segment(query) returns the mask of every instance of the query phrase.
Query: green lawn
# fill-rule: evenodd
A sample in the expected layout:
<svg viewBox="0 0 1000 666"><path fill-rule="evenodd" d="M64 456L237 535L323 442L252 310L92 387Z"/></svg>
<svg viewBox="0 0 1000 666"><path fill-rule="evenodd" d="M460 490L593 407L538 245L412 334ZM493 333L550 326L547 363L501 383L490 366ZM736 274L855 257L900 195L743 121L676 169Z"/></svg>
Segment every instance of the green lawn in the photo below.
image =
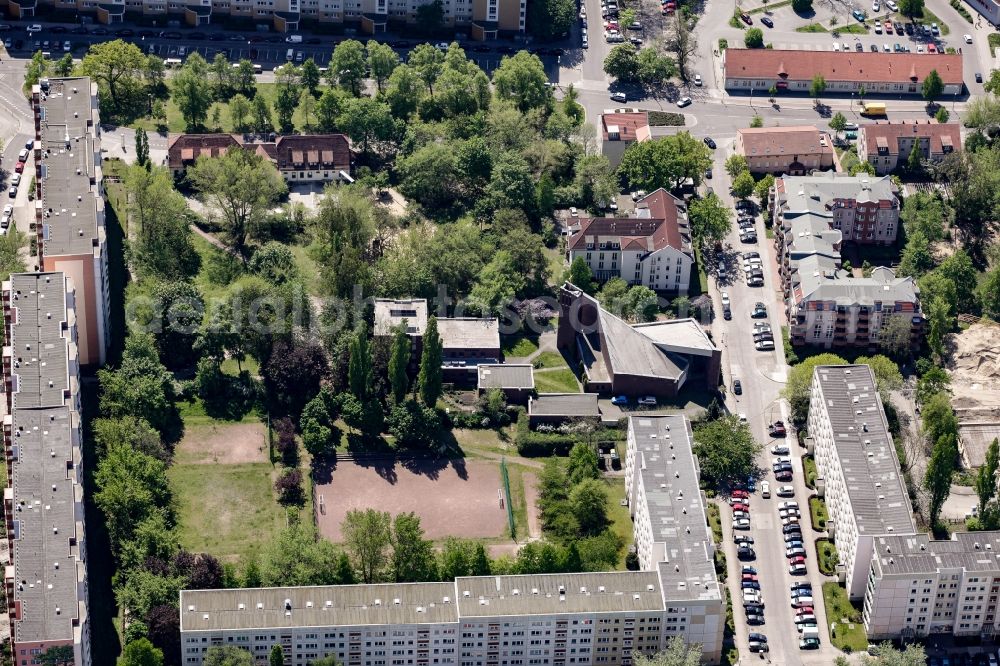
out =
<svg viewBox="0 0 1000 666"><path fill-rule="evenodd" d="M191 237L193 246L201 258L201 266L198 274L193 281L207 300L211 298L224 296L227 289L220 277L227 274L230 278L235 279L242 270L239 259L230 256L197 234L192 234Z"/></svg>
<svg viewBox="0 0 1000 666"><path fill-rule="evenodd" d="M843 34L862 34L866 35L870 32L865 24L857 23L850 23L850 24L839 26L831 29Z"/></svg>
<svg viewBox="0 0 1000 666"><path fill-rule="evenodd" d="M501 351L505 357L516 357L521 358L526 357L538 350L537 340L521 334L510 336L504 336L501 340Z"/></svg>
<svg viewBox="0 0 1000 666"><path fill-rule="evenodd" d="M297 269L303 283L312 295L319 295L320 277L320 268L318 263L310 256L308 247L300 245L288 245L292 251Z"/></svg>
<svg viewBox="0 0 1000 666"><path fill-rule="evenodd" d="M812 457L804 456L802 459L806 485L810 488L815 489L815 481L818 475L815 461Z"/></svg>
<svg viewBox="0 0 1000 666"><path fill-rule="evenodd" d="M536 369L568 368L566 361L559 352L547 351L542 352L534 359L533 364Z"/></svg>
<svg viewBox="0 0 1000 666"><path fill-rule="evenodd" d="M168 476L177 505L180 543L191 552L207 552L225 561L236 561L242 555L257 554L286 526L286 512L277 502L273 491L272 466L267 463L223 464L190 464L176 463L168 469Z"/></svg>
<svg viewBox="0 0 1000 666"><path fill-rule="evenodd" d="M796 28L796 32L807 33L823 33L828 32L827 28L820 24L815 22L813 22L800 27Z"/></svg>
<svg viewBox="0 0 1000 666"><path fill-rule="evenodd" d="M210 130L220 130L224 132L233 132L234 128L229 113L227 102L215 102L209 110L206 122ZM171 99L165 103L166 123L169 132L183 132L187 129L181 113L175 102ZM257 83L257 94L262 95L268 102L272 109L272 123L277 124L276 115L273 111L274 104L277 94L276 83ZM130 126L136 128L141 127L149 131L158 131L158 123L148 116L134 122ZM293 120L296 130L301 131L305 124L302 116L297 108ZM220 122L218 127L214 126L212 121L215 110L219 110ZM321 91L327 86L321 86Z"/></svg>
<svg viewBox="0 0 1000 666"><path fill-rule="evenodd" d="M251 412L247 414L239 421L219 420L209 415L206 411L203 403L200 398L196 398L190 402L181 401L176 404L181 417L186 427L204 425L219 425L237 423L252 423L259 422L263 419L255 412ZM243 366L249 369L245 361ZM235 364L231 367L235 368Z"/></svg>
<svg viewBox="0 0 1000 666"><path fill-rule="evenodd" d="M713 502L709 502L707 509L707 514L708 522L711 528L713 535L716 544L721 544L723 537L721 522L720 511L718 505Z"/></svg>
<svg viewBox="0 0 1000 666"><path fill-rule="evenodd" d="M563 369L539 371L535 373L535 387L538 393L580 393L581 389L574 373L568 368Z"/></svg>
<svg viewBox="0 0 1000 666"><path fill-rule="evenodd" d="M766 4L762 7L757 8L749 11L748 13L752 15L762 13L776 9L782 7L787 6L792 4L792 0L783 0L783 1L770 4Z"/></svg>
<svg viewBox="0 0 1000 666"><path fill-rule="evenodd" d="M608 494L608 517L611 521L610 529L621 537L625 546L621 551L618 564L618 569L624 569L625 557L629 547L633 542L633 523L627 506L622 506L621 500L625 499L625 487L623 477L606 477L602 479Z"/></svg>
<svg viewBox="0 0 1000 666"><path fill-rule="evenodd" d="M832 576L835 572L835 568L839 561L839 556L835 546L832 542L826 539L821 539L816 542L818 555L818 563L821 573Z"/></svg>
<svg viewBox="0 0 1000 666"><path fill-rule="evenodd" d="M513 513L517 540L522 541L528 538L529 534L526 502L523 477L524 466L508 463L507 466L509 478L511 495L510 500Z"/></svg>
<svg viewBox="0 0 1000 666"><path fill-rule="evenodd" d="M829 582L823 584L823 596L828 622L837 624L831 636L832 644L840 650L857 652L866 650L868 643L861 617L860 611L849 601L846 590L837 583Z"/></svg>
<svg viewBox="0 0 1000 666"><path fill-rule="evenodd" d="M826 529L826 525L828 520L828 513L823 499L815 497L809 498L810 512L813 528L818 531L822 531Z"/></svg>

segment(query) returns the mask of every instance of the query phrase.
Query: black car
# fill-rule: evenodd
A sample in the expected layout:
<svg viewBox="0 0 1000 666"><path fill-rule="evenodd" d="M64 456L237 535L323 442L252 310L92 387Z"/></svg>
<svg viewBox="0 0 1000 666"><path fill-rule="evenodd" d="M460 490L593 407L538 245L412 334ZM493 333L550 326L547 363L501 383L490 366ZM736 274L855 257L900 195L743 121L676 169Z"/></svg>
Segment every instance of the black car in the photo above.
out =
<svg viewBox="0 0 1000 666"><path fill-rule="evenodd" d="M752 548L745 546L741 546L738 550L738 555L739 559L744 560L751 560L755 559L755 552Z"/></svg>
<svg viewBox="0 0 1000 666"><path fill-rule="evenodd" d="M856 51L859 52L863 52L864 48L862 44L859 42L857 43L856 44Z"/></svg>
<svg viewBox="0 0 1000 666"><path fill-rule="evenodd" d="M105 28L102 27L98 27L93 30L91 34L101 36L108 35L109 31Z"/></svg>
<svg viewBox="0 0 1000 666"><path fill-rule="evenodd" d="M792 532L801 532L801 527L797 524L792 524L783 526L782 530L784 534L788 534Z"/></svg>
<svg viewBox="0 0 1000 666"><path fill-rule="evenodd" d="M742 581L741 585L741 589L748 589L761 590L760 583L756 581Z"/></svg>
<svg viewBox="0 0 1000 666"><path fill-rule="evenodd" d="M742 387L741 380L735 379L733 383L733 390L734 394L738 395L742 395Z"/></svg>
<svg viewBox="0 0 1000 666"><path fill-rule="evenodd" d="M181 32L165 32L162 36L166 39L177 40L182 38Z"/></svg>
<svg viewBox="0 0 1000 666"><path fill-rule="evenodd" d="M226 39L226 35L221 33L211 33L208 38L211 41L223 41ZM279 41L282 39L279 37L274 41Z"/></svg>
<svg viewBox="0 0 1000 666"><path fill-rule="evenodd" d="M879 47L875 44L871 44L870 49L871 52L879 52Z"/></svg>
<svg viewBox="0 0 1000 666"><path fill-rule="evenodd" d="M981 73L976 71L975 76L975 80L978 84L983 82L983 78Z"/></svg>
<svg viewBox="0 0 1000 666"><path fill-rule="evenodd" d="M754 613L763 615L764 611L764 607L762 604L754 602L748 602L743 604L745 612L748 614Z"/></svg>
<svg viewBox="0 0 1000 666"><path fill-rule="evenodd" d="M750 545L754 544L754 540L752 537L745 535L737 535L734 537L734 541L737 545L744 544Z"/></svg>
<svg viewBox="0 0 1000 666"><path fill-rule="evenodd" d="M229 35L228 40L234 42L242 42L248 39L244 36L239 34Z"/></svg>
<svg viewBox="0 0 1000 666"><path fill-rule="evenodd" d="M756 614L758 613L750 614L748 612L746 619L748 625L753 626L759 626L765 623L763 614Z"/></svg>
<svg viewBox="0 0 1000 666"><path fill-rule="evenodd" d="M85 35L89 33L88 27L82 25L77 27L76 27L71 30L71 34L81 35Z"/></svg>
<svg viewBox="0 0 1000 666"><path fill-rule="evenodd" d="M711 137L705 137L703 140L706 145L711 149L716 149L717 145Z"/></svg>
<svg viewBox="0 0 1000 666"><path fill-rule="evenodd" d="M749 650L753 653L761 653L768 652L769 648L766 643L762 643L752 642L749 646Z"/></svg>
<svg viewBox="0 0 1000 666"><path fill-rule="evenodd" d="M770 28L774 28L773 22L770 18L765 16L761 18L761 23Z"/></svg>
<svg viewBox="0 0 1000 666"><path fill-rule="evenodd" d="M125 28L115 31L115 35L119 37L130 37L135 34L133 30Z"/></svg>
<svg viewBox="0 0 1000 666"><path fill-rule="evenodd" d="M319 38L317 38L313 37L315 38L310 38L306 40L305 41L306 44L315 45L321 44L322 40Z"/></svg>
<svg viewBox="0 0 1000 666"><path fill-rule="evenodd" d="M68 32L68 28L63 26L54 26L50 28L49 32L53 34L63 34Z"/></svg>
<svg viewBox="0 0 1000 666"><path fill-rule="evenodd" d="M13 43L15 49L21 49L23 46L23 40L19 39L14 41L14 45Z"/></svg>
<svg viewBox="0 0 1000 666"><path fill-rule="evenodd" d="M188 37L193 40L205 40L207 36L205 33L196 31L196 32L189 33Z"/></svg>
<svg viewBox="0 0 1000 666"><path fill-rule="evenodd" d="M905 33L908 35L913 35L914 33L914 28L912 23L906 23L904 27Z"/></svg>
<svg viewBox="0 0 1000 666"><path fill-rule="evenodd" d="M155 31L147 30L139 30L137 35L142 38L152 37L156 35Z"/></svg>

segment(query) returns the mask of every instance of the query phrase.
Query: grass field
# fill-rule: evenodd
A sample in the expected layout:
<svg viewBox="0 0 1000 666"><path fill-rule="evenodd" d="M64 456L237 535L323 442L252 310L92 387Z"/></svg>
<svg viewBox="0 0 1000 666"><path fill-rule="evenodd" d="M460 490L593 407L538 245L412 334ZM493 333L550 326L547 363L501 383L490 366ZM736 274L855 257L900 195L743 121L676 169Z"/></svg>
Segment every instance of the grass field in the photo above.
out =
<svg viewBox="0 0 1000 666"><path fill-rule="evenodd" d="M535 388L540 393L580 393L581 389L573 372L568 368L548 370L535 373Z"/></svg>
<svg viewBox="0 0 1000 666"><path fill-rule="evenodd" d="M564 358L560 353L551 351L543 351L534 359L533 364L536 369L567 368L568 366Z"/></svg>
<svg viewBox="0 0 1000 666"><path fill-rule="evenodd" d="M602 480L606 487L609 499L608 504L608 516L612 523L610 529L621 537L625 545L619 556L618 569L624 569L625 558L629 545L633 543L633 526L628 507L621 504L621 500L625 499L625 485L622 477L607 477Z"/></svg>
<svg viewBox="0 0 1000 666"><path fill-rule="evenodd" d="M824 33L829 31L825 27L818 23L813 22L799 27L795 29L796 32L805 33Z"/></svg>
<svg viewBox="0 0 1000 666"><path fill-rule="evenodd" d="M501 349L504 357L514 357L521 358L526 357L538 350L537 340L527 337L522 334L512 336L504 336L501 340Z"/></svg>
<svg viewBox="0 0 1000 666"><path fill-rule="evenodd" d="M859 610L850 603L845 589L837 583L829 582L823 584L823 595L828 623L837 623L835 629L831 633L831 640L834 646L841 650L857 652L867 649L868 642Z"/></svg>

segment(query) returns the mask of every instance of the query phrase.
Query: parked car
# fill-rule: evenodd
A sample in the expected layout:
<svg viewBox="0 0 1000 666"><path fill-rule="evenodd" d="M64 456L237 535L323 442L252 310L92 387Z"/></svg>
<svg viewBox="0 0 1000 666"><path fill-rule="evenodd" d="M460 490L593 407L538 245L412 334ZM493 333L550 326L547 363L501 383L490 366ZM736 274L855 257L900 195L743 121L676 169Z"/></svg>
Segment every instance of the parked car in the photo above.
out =
<svg viewBox="0 0 1000 666"><path fill-rule="evenodd" d="M785 426L782 421L776 421L770 425L768 429L769 433L772 437L785 437L787 433Z"/></svg>
<svg viewBox="0 0 1000 666"><path fill-rule="evenodd" d="M796 617L795 624L801 626L803 625L814 624L816 623L816 619L814 615L805 615Z"/></svg>
<svg viewBox="0 0 1000 666"><path fill-rule="evenodd" d="M790 451L788 445L779 444L771 447L771 453L774 455L788 455Z"/></svg>
<svg viewBox="0 0 1000 666"><path fill-rule="evenodd" d="M792 472L788 471L784 472L775 473L775 480L783 482L788 482L792 481L793 477Z"/></svg>
<svg viewBox="0 0 1000 666"><path fill-rule="evenodd" d="M749 574L756 575L757 571L754 566L748 565L742 565L741 570L742 574Z"/></svg>
<svg viewBox="0 0 1000 666"><path fill-rule="evenodd" d="M790 564L789 567L789 574L794 575L801 575L806 574L807 570L804 564Z"/></svg>
<svg viewBox="0 0 1000 666"><path fill-rule="evenodd" d="M742 518L734 521L734 529L745 530L750 530L750 520L747 518Z"/></svg>
<svg viewBox="0 0 1000 666"><path fill-rule="evenodd" d="M770 489L770 485L768 481L763 481L761 484L761 496L766 499L770 498L771 494Z"/></svg>
<svg viewBox="0 0 1000 666"><path fill-rule="evenodd" d="M787 535L791 533L801 533L801 527L798 523L790 525L783 526L783 534Z"/></svg>
<svg viewBox="0 0 1000 666"><path fill-rule="evenodd" d="M39 24L31 24L26 27L26 32L30 34L38 33L42 31L42 26Z"/></svg>
<svg viewBox="0 0 1000 666"><path fill-rule="evenodd" d="M751 560L755 559L756 555L754 549L748 546L738 548L738 558L741 560Z"/></svg>
<svg viewBox="0 0 1000 666"><path fill-rule="evenodd" d="M657 406L657 399L652 396L644 396L638 399L638 404L644 406Z"/></svg>
<svg viewBox="0 0 1000 666"><path fill-rule="evenodd" d="M717 145L715 141L710 137L705 136L703 140L706 145L711 149L716 149Z"/></svg>
<svg viewBox="0 0 1000 666"><path fill-rule="evenodd" d="M800 639L799 644L800 649L807 650L819 649L820 645L820 639L813 637L806 638Z"/></svg>
<svg viewBox="0 0 1000 666"><path fill-rule="evenodd" d="M734 542L737 546L744 545L754 545L754 540L751 536L745 535L734 535Z"/></svg>
<svg viewBox="0 0 1000 666"><path fill-rule="evenodd" d="M10 198L14 198L17 196L18 188L19 187L11 185L8 191L8 197Z"/></svg>
<svg viewBox="0 0 1000 666"><path fill-rule="evenodd" d="M789 485L783 485L778 487L776 492L779 497L790 497L794 496L794 487Z"/></svg>
<svg viewBox="0 0 1000 666"><path fill-rule="evenodd" d="M677 103L677 107L683 108L691 104L693 100L689 97L686 96L679 99Z"/></svg>
<svg viewBox="0 0 1000 666"><path fill-rule="evenodd" d="M751 318L767 318L767 312L766 305L762 302L757 302L754 307L754 308L750 314Z"/></svg>
<svg viewBox="0 0 1000 666"><path fill-rule="evenodd" d="M742 395L742 385L740 379L734 379L733 384L733 391L735 395Z"/></svg>
<svg viewBox="0 0 1000 666"><path fill-rule="evenodd" d="M610 95L612 100L617 102L624 103L628 102L626 93L620 92L615 92Z"/></svg>
<svg viewBox="0 0 1000 666"><path fill-rule="evenodd" d="M627 396L623 395L614 396L611 400L612 405L620 406L627 405L629 401Z"/></svg>
<svg viewBox="0 0 1000 666"><path fill-rule="evenodd" d="M798 508L798 504L797 501L787 501L779 503L778 507L779 509Z"/></svg>
<svg viewBox="0 0 1000 666"><path fill-rule="evenodd" d="M19 174L23 172L25 165L23 161L18 161L15 166L15 172Z"/></svg>
<svg viewBox="0 0 1000 666"><path fill-rule="evenodd" d="M752 653L764 653L768 652L769 648L767 643L764 643L755 641L751 641L749 644L749 651Z"/></svg>
<svg viewBox="0 0 1000 666"><path fill-rule="evenodd" d="M770 28L773 28L774 26L772 19L766 16L761 18L761 23Z"/></svg>
<svg viewBox="0 0 1000 666"><path fill-rule="evenodd" d="M745 13L741 13L740 17L742 21L748 25L752 25L753 22L751 16L747 13L743 12Z"/></svg>
<svg viewBox="0 0 1000 666"><path fill-rule="evenodd" d="M801 556L807 555L805 549L801 547L790 547L786 548L786 557ZM812 599L811 597L808 598L811 604Z"/></svg>
<svg viewBox="0 0 1000 666"><path fill-rule="evenodd" d="M765 624L764 615L760 613L747 613L746 619L748 626L759 626Z"/></svg>

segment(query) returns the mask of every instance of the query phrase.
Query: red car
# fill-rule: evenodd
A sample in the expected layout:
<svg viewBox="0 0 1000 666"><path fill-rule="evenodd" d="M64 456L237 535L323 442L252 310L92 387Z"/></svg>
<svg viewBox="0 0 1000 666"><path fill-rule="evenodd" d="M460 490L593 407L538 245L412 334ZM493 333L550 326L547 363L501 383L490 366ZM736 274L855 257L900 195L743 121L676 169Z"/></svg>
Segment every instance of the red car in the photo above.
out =
<svg viewBox="0 0 1000 666"><path fill-rule="evenodd" d="M18 161L15 167L15 172L18 173L23 173L24 168L25 166L24 162Z"/></svg>
<svg viewBox="0 0 1000 666"><path fill-rule="evenodd" d="M745 490L740 489L736 489L731 492L731 496L735 498L749 498L749 493Z"/></svg>
<svg viewBox="0 0 1000 666"><path fill-rule="evenodd" d="M789 565L800 564L805 564L805 557L801 556L796 556L789 558Z"/></svg>
<svg viewBox="0 0 1000 666"><path fill-rule="evenodd" d="M756 575L750 574L743 574L742 577L742 581L758 581L758 577Z"/></svg>
<svg viewBox="0 0 1000 666"><path fill-rule="evenodd" d="M784 482L792 480L792 472L788 471L781 472L775 472L775 480Z"/></svg>
<svg viewBox="0 0 1000 666"><path fill-rule="evenodd" d="M814 615L814 608L811 606L803 606L805 607L800 607L796 609L796 616L809 615Z"/></svg>
<svg viewBox="0 0 1000 666"><path fill-rule="evenodd" d="M732 505L732 509L735 511L744 511L749 512L749 505L739 502L734 502Z"/></svg>

